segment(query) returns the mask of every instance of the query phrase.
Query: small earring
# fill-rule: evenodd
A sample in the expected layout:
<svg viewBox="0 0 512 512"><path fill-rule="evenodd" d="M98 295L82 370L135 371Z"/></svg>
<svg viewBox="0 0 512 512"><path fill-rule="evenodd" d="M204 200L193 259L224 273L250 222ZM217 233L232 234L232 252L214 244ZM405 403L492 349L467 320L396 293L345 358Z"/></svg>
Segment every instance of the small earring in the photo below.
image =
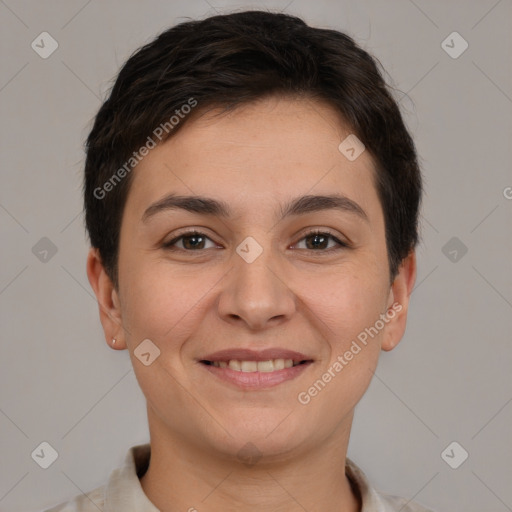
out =
<svg viewBox="0 0 512 512"><path fill-rule="evenodd" d="M114 338L112 338L112 345L115 345L116 341L116 339Z"/></svg>

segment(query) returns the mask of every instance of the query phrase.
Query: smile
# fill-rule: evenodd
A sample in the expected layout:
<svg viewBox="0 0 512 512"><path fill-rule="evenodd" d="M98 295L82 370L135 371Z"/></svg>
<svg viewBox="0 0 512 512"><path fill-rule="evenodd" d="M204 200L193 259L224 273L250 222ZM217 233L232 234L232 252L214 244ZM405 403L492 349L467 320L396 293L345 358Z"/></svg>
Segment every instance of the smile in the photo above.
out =
<svg viewBox="0 0 512 512"><path fill-rule="evenodd" d="M232 359L228 361L213 361L201 360L201 367L205 369L222 382L247 390L254 390L272 387L284 382L295 378L302 374L313 362L312 360L274 359L262 361L240 360Z"/></svg>
<svg viewBox="0 0 512 512"><path fill-rule="evenodd" d="M265 361L256 361L244 360L242 361L233 359L228 361L202 361L203 363L212 365L221 368L229 368L235 371L247 372L272 372L306 363L306 361L295 361L291 359L272 359Z"/></svg>

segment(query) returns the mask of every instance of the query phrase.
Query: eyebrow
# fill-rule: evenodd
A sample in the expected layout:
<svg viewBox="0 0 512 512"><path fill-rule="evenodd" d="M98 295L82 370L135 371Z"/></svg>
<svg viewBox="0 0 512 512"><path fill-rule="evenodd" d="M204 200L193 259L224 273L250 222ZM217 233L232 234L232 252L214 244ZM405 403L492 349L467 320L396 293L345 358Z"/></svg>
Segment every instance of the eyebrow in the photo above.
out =
<svg viewBox="0 0 512 512"><path fill-rule="evenodd" d="M171 193L149 206L145 211L141 220L145 223L152 217L157 214L166 211L180 209L193 213L216 216L225 218L229 218L233 215L231 209L227 203L211 198L199 196L184 196L176 195ZM307 195L296 198L281 206L279 212L282 221L286 217L333 209L354 214L367 222L369 221L366 213L357 203L345 196L340 194L333 194L331 195Z"/></svg>

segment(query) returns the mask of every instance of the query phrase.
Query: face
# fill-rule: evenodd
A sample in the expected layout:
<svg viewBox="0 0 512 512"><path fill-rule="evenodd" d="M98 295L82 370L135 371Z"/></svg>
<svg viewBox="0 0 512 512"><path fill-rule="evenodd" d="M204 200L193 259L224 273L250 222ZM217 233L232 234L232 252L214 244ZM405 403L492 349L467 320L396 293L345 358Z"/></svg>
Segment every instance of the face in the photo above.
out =
<svg viewBox="0 0 512 512"><path fill-rule="evenodd" d="M116 348L128 348L139 384L147 400L150 430L185 440L202 450L235 457L248 441L267 457L286 457L347 435L355 406L367 389L381 349L391 350L403 336L409 294L415 277L414 253L407 259L390 287L383 214L374 183L374 164L367 150L352 162L337 147L350 133L330 106L312 101L270 98L238 108L230 113L215 117L207 114L192 121L168 141L150 152L135 169L122 220L119 253L119 291L113 290L109 281L92 270L94 257L91 250L88 269L91 282L110 314L101 313L107 339L118 338ZM208 199L202 202L186 202L185 195ZM146 366L136 355L142 350L145 354Z"/></svg>

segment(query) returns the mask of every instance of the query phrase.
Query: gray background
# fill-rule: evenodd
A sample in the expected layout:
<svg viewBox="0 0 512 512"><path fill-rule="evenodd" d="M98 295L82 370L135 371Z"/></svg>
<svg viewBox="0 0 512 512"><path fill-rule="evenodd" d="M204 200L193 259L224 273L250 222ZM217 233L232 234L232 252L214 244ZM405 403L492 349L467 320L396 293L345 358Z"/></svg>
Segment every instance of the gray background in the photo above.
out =
<svg viewBox="0 0 512 512"><path fill-rule="evenodd" d="M373 382L357 409L348 455L362 467L376 488L414 499L438 511L497 512L512 510L512 381L511 377L512 287L512 157L512 0L453 1L399 0L224 2L217 0L173 1L0 1L1 67L0 89L1 153L0 221L2 237L2 255L0 271L1 343L0 372L0 511L37 511L104 484L112 469L122 463L128 447L148 440L144 397L138 387L127 352L112 351L105 345L95 300L85 272L87 246L81 211L82 144L111 80L130 53L164 29L190 16L194 18L250 7L283 10L302 17L311 24L347 31L360 45L377 56L393 80L405 119L416 141L426 182L418 276L405 337L394 351L383 354ZM31 452L44 440L58 450L59 458L45 471L32 460ZM447 466L440 453L455 440L470 454L458 470ZM44 30L59 42L58 50L43 60L30 44ZM470 44L459 58L451 58L440 44L455 30ZM43 236L51 240L58 252L44 257L33 248ZM457 246L445 245L455 236ZM462 243L469 250L462 257Z"/></svg>

